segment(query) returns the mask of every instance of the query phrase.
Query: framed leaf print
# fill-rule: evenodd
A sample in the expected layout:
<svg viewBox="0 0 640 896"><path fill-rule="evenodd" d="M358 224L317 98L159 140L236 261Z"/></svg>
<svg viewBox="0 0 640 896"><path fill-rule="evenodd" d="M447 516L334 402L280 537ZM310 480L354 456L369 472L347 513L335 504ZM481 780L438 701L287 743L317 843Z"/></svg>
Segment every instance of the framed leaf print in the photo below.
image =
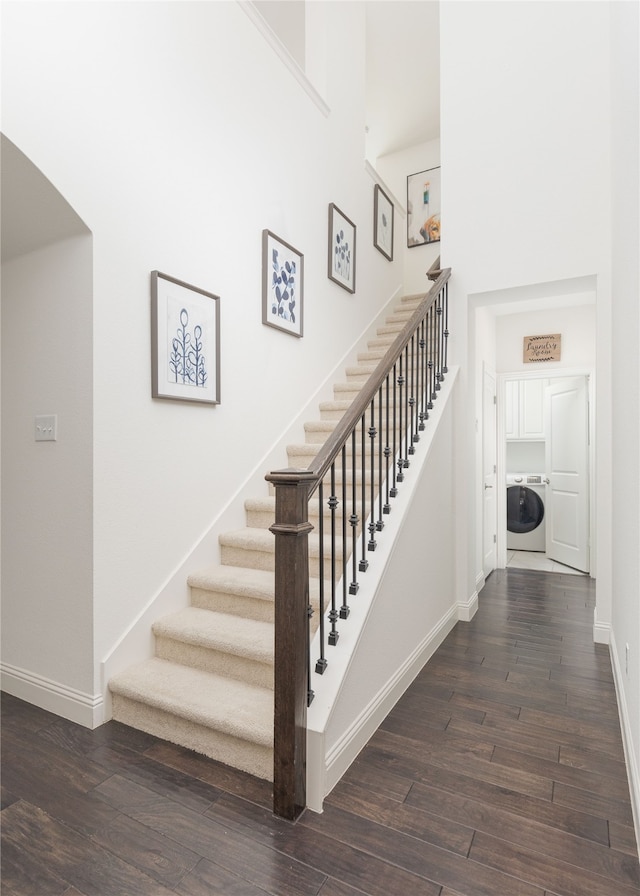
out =
<svg viewBox="0 0 640 896"><path fill-rule="evenodd" d="M303 290L304 256L296 249L270 231L265 228L262 235L262 271L263 281L262 288L263 310L262 320L263 324L277 328L298 337L303 336Z"/></svg>
<svg viewBox="0 0 640 896"><path fill-rule="evenodd" d="M394 206L391 200L378 184L374 186L374 245L389 261L393 261L394 235Z"/></svg>
<svg viewBox="0 0 640 896"><path fill-rule="evenodd" d="M332 202L329 206L328 259L328 277L351 293L355 293L356 255L356 225Z"/></svg>
<svg viewBox="0 0 640 896"><path fill-rule="evenodd" d="M154 270L151 274L151 315L152 397L212 404L220 404L220 332L219 297L196 287Z"/></svg>

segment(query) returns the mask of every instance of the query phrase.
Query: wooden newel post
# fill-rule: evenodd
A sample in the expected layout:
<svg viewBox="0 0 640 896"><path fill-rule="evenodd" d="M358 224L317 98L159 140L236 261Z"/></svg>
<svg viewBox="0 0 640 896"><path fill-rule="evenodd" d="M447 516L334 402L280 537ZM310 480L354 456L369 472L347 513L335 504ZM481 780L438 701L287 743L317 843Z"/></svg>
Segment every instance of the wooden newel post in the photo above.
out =
<svg viewBox="0 0 640 896"><path fill-rule="evenodd" d="M274 485L276 494L276 522L270 529L275 535L275 653L274 676L274 815L294 821L306 807L306 726L308 675L309 625L308 617L309 595L308 536L313 527L308 520L309 491L316 478L307 471L288 469L267 474L266 479Z"/></svg>

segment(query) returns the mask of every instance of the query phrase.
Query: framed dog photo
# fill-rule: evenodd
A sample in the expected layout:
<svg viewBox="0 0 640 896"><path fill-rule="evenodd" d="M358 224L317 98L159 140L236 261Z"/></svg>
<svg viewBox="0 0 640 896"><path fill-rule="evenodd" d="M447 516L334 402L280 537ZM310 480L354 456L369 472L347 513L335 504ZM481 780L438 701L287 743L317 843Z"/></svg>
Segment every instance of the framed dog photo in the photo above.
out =
<svg viewBox="0 0 640 896"><path fill-rule="evenodd" d="M407 247L413 247L441 241L441 188L440 167L436 167L407 176Z"/></svg>

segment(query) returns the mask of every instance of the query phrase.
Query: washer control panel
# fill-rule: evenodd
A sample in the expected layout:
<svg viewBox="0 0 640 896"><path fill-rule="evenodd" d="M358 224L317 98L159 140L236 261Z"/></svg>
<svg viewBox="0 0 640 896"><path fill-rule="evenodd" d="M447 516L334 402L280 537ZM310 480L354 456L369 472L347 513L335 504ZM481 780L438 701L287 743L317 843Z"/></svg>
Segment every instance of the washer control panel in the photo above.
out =
<svg viewBox="0 0 640 896"><path fill-rule="evenodd" d="M524 474L516 473L516 474L507 474L507 485L542 485L547 483L547 480L544 474Z"/></svg>

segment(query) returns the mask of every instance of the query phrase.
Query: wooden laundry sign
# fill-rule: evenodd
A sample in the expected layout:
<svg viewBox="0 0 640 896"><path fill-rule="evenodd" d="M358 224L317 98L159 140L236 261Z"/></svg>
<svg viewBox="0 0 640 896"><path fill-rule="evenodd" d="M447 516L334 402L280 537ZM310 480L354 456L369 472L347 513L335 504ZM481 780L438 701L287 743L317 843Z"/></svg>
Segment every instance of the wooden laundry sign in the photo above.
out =
<svg viewBox="0 0 640 896"><path fill-rule="evenodd" d="M526 336L523 340L523 363L537 363L561 360L561 334L553 334L549 335Z"/></svg>

